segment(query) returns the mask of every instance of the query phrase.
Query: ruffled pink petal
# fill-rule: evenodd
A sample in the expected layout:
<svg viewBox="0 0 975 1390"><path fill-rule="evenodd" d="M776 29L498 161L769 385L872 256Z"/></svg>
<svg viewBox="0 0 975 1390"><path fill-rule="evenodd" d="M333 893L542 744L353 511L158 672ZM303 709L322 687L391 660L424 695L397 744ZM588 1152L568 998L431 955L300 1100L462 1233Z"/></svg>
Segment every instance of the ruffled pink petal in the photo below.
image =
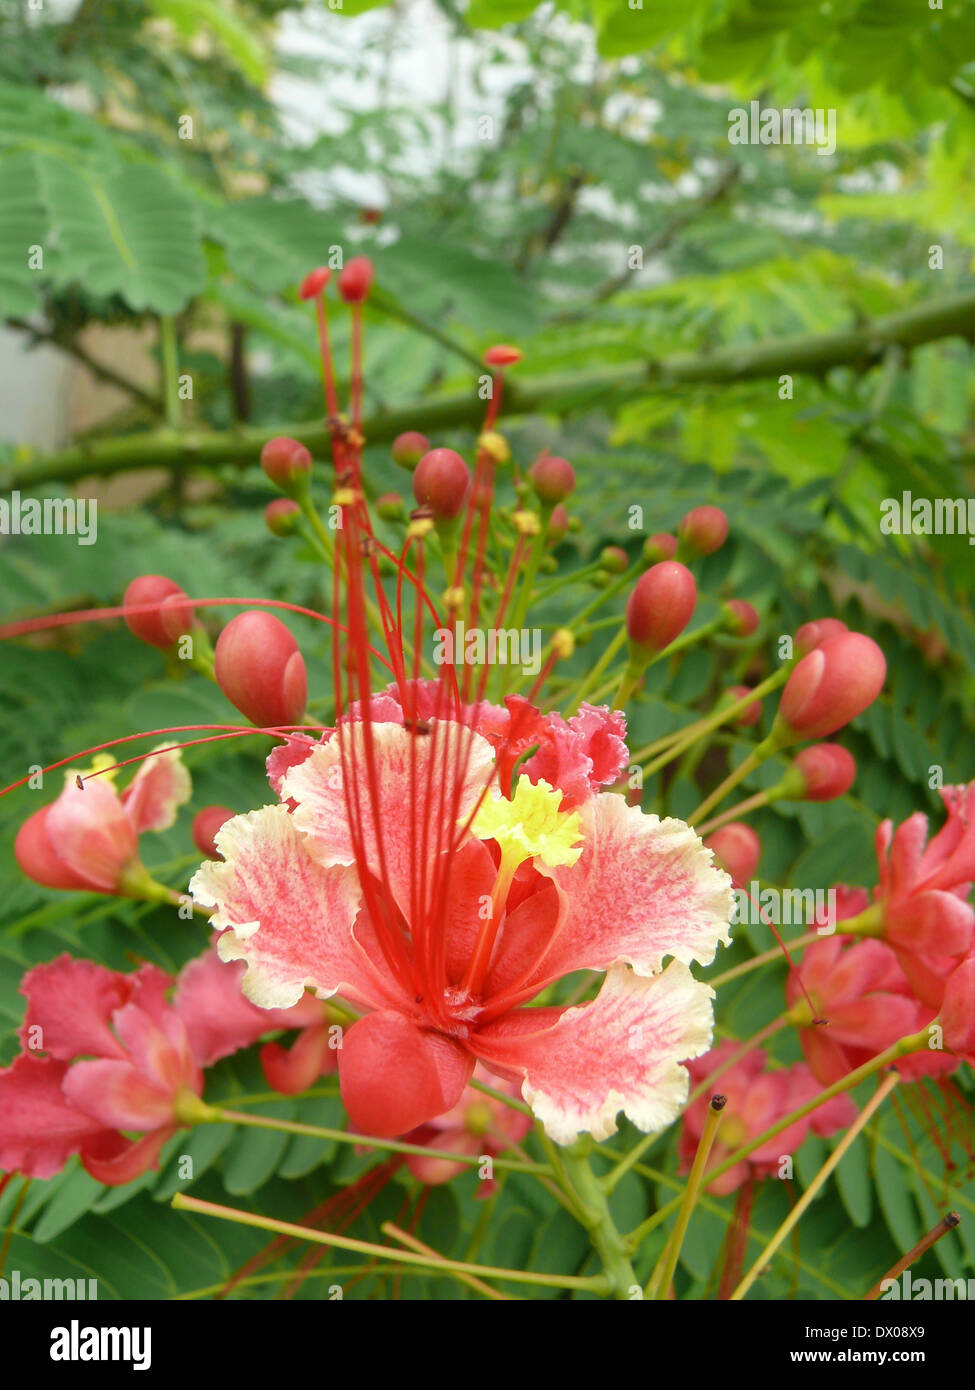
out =
<svg viewBox="0 0 975 1390"><path fill-rule="evenodd" d="M527 984L541 985L578 969L604 970L619 959L631 964L640 975L658 972L666 955L685 963L711 963L719 942L728 943L731 906L730 878L712 865L712 856L692 829L680 821L647 815L615 794L601 794L580 809L584 831L584 849L579 861L571 868L539 869L554 881L567 900L564 919L545 956L538 963Z"/></svg>
<svg viewBox="0 0 975 1390"><path fill-rule="evenodd" d="M686 965L674 960L661 975L645 978L618 964L612 965L594 1002L562 1011L528 1009L513 1012L474 1034L468 1044L487 1065L523 1076L523 1096L554 1141L568 1145L583 1131L601 1141L616 1131L616 1116L620 1110L644 1132L661 1128L674 1119L688 1092L688 1072L679 1062L701 1055L711 1044L713 991L693 979ZM531 1016L542 1013L537 1024Z"/></svg>
<svg viewBox="0 0 975 1390"><path fill-rule="evenodd" d="M137 855L137 836L114 787L103 778L85 782L83 790L73 783L68 784L50 808L46 822L47 836L58 857L72 869L106 892L112 892L117 888L123 869Z"/></svg>
<svg viewBox="0 0 975 1390"><path fill-rule="evenodd" d="M941 1013L945 1047L950 1051L959 1055L975 1056L975 955L962 963L951 975L947 982Z"/></svg>
<svg viewBox="0 0 975 1390"><path fill-rule="evenodd" d="M306 841L285 806L263 807L228 821L217 834L216 844L225 861L204 863L191 880L188 890L200 905L216 908L210 922L223 933L217 945L222 961L245 960L248 967L242 982L243 991L254 1004L266 1009L290 1008L300 1001L307 985L326 998L340 990L350 1001L377 1008L403 995L389 973L381 973L382 958L374 966L359 945L352 930L361 895L355 868L324 868L307 853Z"/></svg>
<svg viewBox="0 0 975 1390"><path fill-rule="evenodd" d="M541 779L563 792L563 807L567 809L580 805L595 791L616 781L627 762L628 754L625 742L626 723L621 712L582 703L579 713L566 722L557 715L546 716L546 736L541 749L522 765L521 769L534 783Z"/></svg>
<svg viewBox="0 0 975 1390"><path fill-rule="evenodd" d="M26 1053L15 1058L11 1066L0 1071L0 1171L18 1171L26 1176L44 1179L54 1176L87 1138L100 1132L103 1127L99 1121L78 1110L63 1093L62 1084L68 1070L67 1063L51 1058L41 1059Z"/></svg>
<svg viewBox="0 0 975 1390"><path fill-rule="evenodd" d="M174 1125L160 1128L132 1141L113 1131L107 1131L84 1144L81 1150L81 1161L88 1174L97 1181L109 1186L120 1186L132 1181L151 1169L158 1167L161 1150L179 1127Z"/></svg>
<svg viewBox="0 0 975 1390"><path fill-rule="evenodd" d="M190 799L192 789L190 775L182 761L180 750L164 744L159 746L163 751L156 750L144 761L130 784L121 794L121 802L137 835L148 830L159 831L170 827L175 821L178 808Z"/></svg>
<svg viewBox="0 0 975 1390"><path fill-rule="evenodd" d="M205 1067L255 1042L266 1033L277 1028L302 1028L324 1021L325 1004L306 993L293 1008L280 1010L260 1009L242 994L242 981L246 968L243 961L222 962L214 948L185 965L179 976L172 1004L185 1024L193 1054L199 1064Z"/></svg>
<svg viewBox="0 0 975 1390"><path fill-rule="evenodd" d="M294 824L308 836L308 853L326 868L356 863L343 779L355 767L357 784L347 792L357 806L368 869L382 882L387 882L396 902L408 921L411 908L411 885L425 881L430 862L459 838L458 822L469 815L495 771L491 749L484 739L456 722L430 720L428 734L419 737L396 724L347 724L326 745L315 748L307 760L287 772L281 793L295 801ZM376 798L373 806L366 751L367 728L371 735Z"/></svg>
<svg viewBox="0 0 975 1390"><path fill-rule="evenodd" d="M21 992L28 1000L24 1022L18 1033L22 1046L31 1051L43 1051L64 1061L88 1055L106 1058L125 1059L125 1052L109 1027L112 1014L127 1001L131 993L130 978L88 960L77 959L65 954L50 962L36 966L23 977Z"/></svg>
<svg viewBox="0 0 975 1390"><path fill-rule="evenodd" d="M315 741L309 735L296 733L287 736L284 742L273 749L266 759L266 766L269 783L276 794L281 797L282 782L288 771L306 760L315 745ZM325 742L330 735L330 731L321 736L319 742Z"/></svg>
<svg viewBox="0 0 975 1390"><path fill-rule="evenodd" d="M379 1011L358 1019L344 1035L339 1060L341 1095L353 1127L363 1133L385 1138L399 1135L431 1120L456 1105L473 1071L475 1058L458 1043L440 1034L424 1029L399 1012Z"/></svg>

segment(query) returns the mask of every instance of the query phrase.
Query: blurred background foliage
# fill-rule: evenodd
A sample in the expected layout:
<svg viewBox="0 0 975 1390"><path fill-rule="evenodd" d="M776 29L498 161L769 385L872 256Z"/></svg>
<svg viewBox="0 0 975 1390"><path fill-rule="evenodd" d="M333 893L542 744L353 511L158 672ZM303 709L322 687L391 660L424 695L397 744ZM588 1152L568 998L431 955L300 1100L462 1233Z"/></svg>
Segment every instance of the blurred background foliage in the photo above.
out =
<svg viewBox="0 0 975 1390"><path fill-rule="evenodd" d="M492 340L516 342L524 352L503 426L522 465L544 446L575 463L579 528L560 549L564 563L587 563L610 541L637 553L644 534L673 528L689 507L711 501L728 511L732 540L700 569L701 621L727 596L751 599L764 623L747 649L712 647L655 670L630 719L635 747L677 726L737 679L756 680L777 662L776 640L810 618L834 613L878 638L890 663L886 692L843 736L860 766L853 794L828 808L782 804L758 815L764 881L814 887L876 881L872 834L880 817L939 811L930 769L951 783L973 777L975 551L966 537L883 536L878 523L885 496L965 497L973 490L972 343L975 338L975 9L949 0L933 11L908 0L707 0L533 4L528 0L298 6L285 0L94 0L33 12L17 0L1 0L0 22L0 313L24 347L53 344L114 391L112 408L53 455L13 438L0 447L0 486L43 497L75 486L100 499L99 544L82 548L70 537L0 539L0 587L4 620L116 601L135 573L165 572L195 594L271 595L314 606L325 600L311 556L266 534L260 512L271 491L256 462L261 437L321 427L314 325L294 285L334 247L375 259L378 286L367 313L367 414L469 451L478 421L476 361ZM103 1295L169 1296L210 1291L261 1244L256 1234L224 1225L218 1233L168 1211L177 1153L196 1157L194 1191L298 1219L373 1163L348 1147L219 1129L174 1139L159 1173L121 1190L103 1190L76 1168L27 1192L7 1259L26 1274L99 1275ZM931 1088L867 1128L787 1252L758 1284L758 1297L857 1298L951 1203L965 1219L915 1271L958 1278L975 1270L975 1188L964 1162L971 1120ZM227 718L223 697L110 623L0 650L0 753L8 778L123 732ZM9 848L33 794L19 791L1 803L0 1062L13 1055L22 969L66 949L122 967L143 956L175 969L202 947L201 929L157 910L45 892L19 876ZM442 1253L568 1273L588 1272L586 1239L540 1189L514 1177L488 1210L469 1176L428 1196L416 1232ZM837 110L837 149L729 144L728 110L750 102ZM245 809L267 798L260 756L219 746L189 750L195 799ZM734 1204L707 1198L682 1254L681 1292L704 1298ZM675 1189L672 1135L617 1190L620 1224L632 1226ZM780 1011L780 981L763 971L722 994L724 1031L746 1038ZM181 883L192 860L190 809L146 850L151 867ZM352 1231L371 1239L416 1196L397 1173ZM687 814L700 797L691 768L647 789L646 807ZM342 1123L334 1085L307 1099L253 1101L316 1124ZM252 1056L221 1063L212 1095L259 1096L267 1090ZM756 1202L748 1261L783 1217L789 1193L766 1182ZM403 85L398 58L423 51L424 25L437 34L442 69L428 84ZM366 458L377 491L404 487L379 423ZM315 697L327 697L328 644L296 622ZM106 352L114 334L135 331L148 352L149 371L120 368ZM166 336L193 385L192 400L175 400L163 370ZM592 596L575 587L548 603L541 620L561 623ZM741 742L734 734L716 742L696 777L718 775ZM358 1295L388 1296L393 1283L355 1259ZM405 1278L402 1293L463 1297L451 1281ZM771 944L765 928L747 928L730 962ZM328 118L296 124L280 91ZM316 1298L338 1274L323 1268L300 1291ZM292 1254L250 1291L277 1291ZM823 1144L803 1148L798 1177L814 1172ZM11 1219L17 1185L0 1196L0 1224ZM321 45L283 44L291 24ZM575 655L582 673L605 638ZM648 1272L660 1250L652 1238L640 1259ZM43 267L29 268L28 246L43 247Z"/></svg>

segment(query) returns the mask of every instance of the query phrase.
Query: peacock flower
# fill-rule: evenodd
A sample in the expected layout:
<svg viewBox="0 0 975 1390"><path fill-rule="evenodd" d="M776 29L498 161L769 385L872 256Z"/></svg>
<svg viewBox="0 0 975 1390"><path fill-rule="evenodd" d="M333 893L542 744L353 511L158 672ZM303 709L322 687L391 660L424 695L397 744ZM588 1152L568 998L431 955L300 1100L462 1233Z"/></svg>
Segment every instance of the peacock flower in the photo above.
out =
<svg viewBox="0 0 975 1390"><path fill-rule="evenodd" d="M397 702L373 697L367 719L346 715L323 743L287 746L296 759L271 771L283 802L233 818L216 835L223 862L204 863L189 884L196 903L212 909L222 959L247 961L243 990L261 1008L288 1008L310 987L322 999L338 994L362 1014L344 1033L338 1059L341 1092L353 1126L365 1133L392 1137L428 1123L457 1106L478 1060L504 1080L513 1080L551 1137L563 1144L588 1131L601 1140L614 1132L619 1111L645 1131L668 1124L686 1096L687 1073L680 1063L710 1046L713 992L691 976L690 963L708 964L728 937L729 883L688 825L643 814L618 796L591 791L567 809L561 789L519 772L507 796L498 787L502 751L477 729L499 729L525 712L485 705L445 717L442 687L439 717L418 717L416 688ZM596 998L571 1008L543 1002L547 987L579 969L605 974ZM372 716L386 700L386 723Z"/></svg>
<svg viewBox="0 0 975 1390"><path fill-rule="evenodd" d="M821 1089L808 1067L801 1063L788 1068L769 1069L767 1055L760 1047L749 1050L730 1066L721 1069L740 1049L740 1044L730 1038L687 1065L693 1082L704 1083L717 1071L714 1084L706 1087L685 1112L678 1149L681 1171L689 1171L704 1129L711 1096L719 1092L728 1098L722 1121L707 1167L716 1168L727 1156L811 1099ZM847 1096L841 1095L792 1123L707 1185L715 1196L727 1195L749 1180L779 1176L782 1157L796 1153L810 1131L824 1138L849 1125L856 1117L856 1108Z"/></svg>
<svg viewBox="0 0 975 1390"><path fill-rule="evenodd" d="M256 1008L240 995L238 967L224 965L212 949L186 966L177 980L149 963L128 975L67 954L29 970L20 986L28 1005L19 1036L24 1050L8 1068L0 1069L0 1169L41 1178L53 1177L76 1152L90 1175L106 1185L125 1184L157 1165L164 1145L180 1129L201 1119L204 1069L274 1029L303 1029L287 1058L293 1056L308 1035L319 1038L326 1006L310 997L289 1010L270 1013Z"/></svg>
<svg viewBox="0 0 975 1390"><path fill-rule="evenodd" d="M178 750L162 746L146 758L131 782L120 794L110 773L103 772L114 764L111 756L99 754L91 771L100 774L79 785L75 771L66 774L64 787L57 799L32 814L19 829L13 850L22 872L42 886L124 895L145 881L146 875L138 855L138 838L144 831L165 829L173 824L178 807L190 799L191 782Z"/></svg>
<svg viewBox="0 0 975 1390"><path fill-rule="evenodd" d="M878 827L876 841L880 878L875 895L879 930L888 944L893 947L917 997L932 1008L940 1008L947 978L975 945L975 909L966 900L975 881L975 781L966 785L945 787L939 791L949 816L940 830L927 842L928 818L921 812L915 813L894 830L889 818Z"/></svg>

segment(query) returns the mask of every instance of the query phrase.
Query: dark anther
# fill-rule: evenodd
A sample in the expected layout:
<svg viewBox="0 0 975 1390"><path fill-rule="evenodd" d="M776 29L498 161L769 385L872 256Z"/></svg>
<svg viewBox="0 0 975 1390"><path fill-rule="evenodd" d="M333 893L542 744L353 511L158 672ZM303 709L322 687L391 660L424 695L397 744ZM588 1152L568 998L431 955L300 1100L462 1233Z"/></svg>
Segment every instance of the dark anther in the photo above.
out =
<svg viewBox="0 0 975 1390"><path fill-rule="evenodd" d="M418 735L428 735L430 732L430 726L428 722L424 720L413 720L406 718L403 722L403 728Z"/></svg>
<svg viewBox="0 0 975 1390"><path fill-rule="evenodd" d="M423 1002L423 998L422 994L415 995L415 1003L420 1004Z"/></svg>
<svg viewBox="0 0 975 1390"><path fill-rule="evenodd" d="M368 557L376 554L378 550L378 544L374 538L370 536L363 536L360 543L362 554Z"/></svg>
<svg viewBox="0 0 975 1390"><path fill-rule="evenodd" d="M826 1018L816 1018L812 1020L813 1026L828 1026L829 1020Z"/></svg>
<svg viewBox="0 0 975 1390"><path fill-rule="evenodd" d="M718 1112L724 1109L727 1103L727 1097L722 1094L715 1094L710 1101L710 1107L713 1112Z"/></svg>
<svg viewBox="0 0 975 1390"><path fill-rule="evenodd" d="M75 778L77 787L81 790L84 790L84 782L82 777L79 773Z"/></svg>

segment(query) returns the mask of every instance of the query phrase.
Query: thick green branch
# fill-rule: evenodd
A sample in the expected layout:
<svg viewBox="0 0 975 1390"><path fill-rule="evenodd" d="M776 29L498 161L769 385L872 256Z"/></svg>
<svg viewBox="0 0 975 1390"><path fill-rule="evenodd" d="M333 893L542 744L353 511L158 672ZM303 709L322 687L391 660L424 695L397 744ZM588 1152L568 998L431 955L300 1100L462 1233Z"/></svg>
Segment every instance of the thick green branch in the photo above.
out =
<svg viewBox="0 0 975 1390"><path fill-rule="evenodd" d="M892 346L908 349L953 335L975 341L975 295L974 291L893 314L842 332L774 340L749 346L733 346L702 355L681 355L535 379L519 386L515 378L505 385L504 411L507 418L543 411L566 411L604 402L608 395L633 396L685 386L721 386L787 374L823 374L841 365L864 371L882 361ZM62 452L0 469L0 486L9 487L159 466L207 466L256 460L264 441L273 434L288 434L304 442L314 453L325 454L328 442L325 423L309 422L271 427L240 427L221 432L159 432L84 442ZM370 442L385 442L407 429L437 430L480 425L484 406L473 388L458 394L433 396L401 408L384 410L364 420L364 433Z"/></svg>

